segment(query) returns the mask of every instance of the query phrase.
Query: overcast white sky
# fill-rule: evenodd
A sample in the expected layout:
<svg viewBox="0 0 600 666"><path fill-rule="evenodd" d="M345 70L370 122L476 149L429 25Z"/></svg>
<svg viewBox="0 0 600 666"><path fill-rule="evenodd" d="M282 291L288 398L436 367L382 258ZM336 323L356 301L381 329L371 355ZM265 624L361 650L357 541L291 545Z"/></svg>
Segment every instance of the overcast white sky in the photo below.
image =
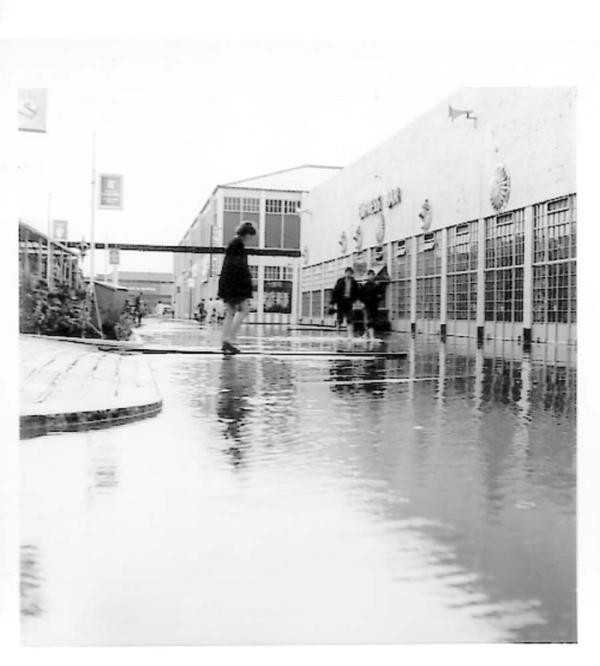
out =
<svg viewBox="0 0 600 666"><path fill-rule="evenodd" d="M359 41L195 41L183 39L0 40L0 80L8 93L2 100L7 120L19 88L48 88L48 134L16 132L18 216L43 230L47 228L48 193L52 194L52 218L69 220L69 239L89 238L92 131L96 131L96 165L98 171L124 175L124 210L96 212L96 240L177 244L215 185L306 163L346 166L463 85L573 85L577 62L582 59L575 46L555 50L532 42L507 42L500 48L497 42ZM172 270L171 254L121 253L122 270ZM44 5L45 9L31 14L33 30L57 15ZM402 14L388 17L402 35ZM200 11L195 22L206 34L208 23ZM98 253L96 270L105 270L104 253ZM20 4L8 3L8 23ZM380 13L378 21L388 27L385 15ZM106 11L105 21L119 15ZM224 28L222 17L214 26Z"/></svg>
<svg viewBox="0 0 600 666"><path fill-rule="evenodd" d="M48 192L52 192L52 217L70 220L70 238L89 237L91 141L92 130L96 131L97 170L124 174L124 211L97 211L97 239L160 243L177 243L216 184L306 163L346 165L451 91L442 75L426 85L406 67L408 52L396 46L371 44L270 42L256 43L129 40L92 42L12 42L4 45L4 60L16 88L39 87L48 88L48 134L18 133L21 197L19 215L45 230ZM122 269L171 269L171 255L139 255L128 253L122 255Z"/></svg>
<svg viewBox="0 0 600 666"><path fill-rule="evenodd" d="M97 211L97 240L176 244L216 184L306 163L346 166L465 83L506 83L506 55L491 60L485 81L471 76L475 53L473 45L440 52L413 43L367 42L221 42L129 40L119 41L3 41L0 71L7 75L13 89L33 87L48 88L48 134L18 133L20 216L45 230L48 192L52 192L52 218L69 220L71 239L89 238L91 145L92 130L96 130L97 170L124 175L124 211ZM171 270L171 255L122 253L122 270ZM546 56L529 54L528 66L538 68ZM104 270L104 258L98 257L97 270Z"/></svg>

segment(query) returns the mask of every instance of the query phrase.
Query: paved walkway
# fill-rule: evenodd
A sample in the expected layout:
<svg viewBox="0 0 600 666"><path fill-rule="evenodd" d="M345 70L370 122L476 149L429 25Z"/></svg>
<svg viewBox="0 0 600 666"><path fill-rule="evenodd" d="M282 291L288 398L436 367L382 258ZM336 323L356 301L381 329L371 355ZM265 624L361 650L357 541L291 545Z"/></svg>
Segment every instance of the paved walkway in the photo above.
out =
<svg viewBox="0 0 600 666"><path fill-rule="evenodd" d="M66 431L105 427L156 414L162 408L162 402L150 369L144 357L138 354L101 351L94 347L41 337L21 335L20 340L20 403L21 437L27 437L53 431Z"/></svg>

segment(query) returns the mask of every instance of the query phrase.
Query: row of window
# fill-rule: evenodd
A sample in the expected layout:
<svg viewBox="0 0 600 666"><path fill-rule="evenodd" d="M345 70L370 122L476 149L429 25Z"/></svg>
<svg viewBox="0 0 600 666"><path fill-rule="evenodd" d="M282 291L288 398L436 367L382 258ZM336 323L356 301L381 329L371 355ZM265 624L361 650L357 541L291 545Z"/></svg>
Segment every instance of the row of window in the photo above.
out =
<svg viewBox="0 0 600 666"><path fill-rule="evenodd" d="M533 267L533 323L567 323L576 321L576 261L569 261Z"/></svg>
<svg viewBox="0 0 600 666"><path fill-rule="evenodd" d="M243 212L260 212L260 198L230 197L224 197L224 211Z"/></svg>
<svg viewBox="0 0 600 666"><path fill-rule="evenodd" d="M224 199L224 211L241 212L260 212L260 199L255 197L230 197L226 196ZM297 213L301 205L301 201L293 200L265 199L265 213L278 213L293 214Z"/></svg>
<svg viewBox="0 0 600 666"><path fill-rule="evenodd" d="M572 195L534 206L534 236L533 240L534 264L571 259L576 258L576 195Z"/></svg>
<svg viewBox="0 0 600 666"><path fill-rule="evenodd" d="M265 266L264 271L264 280L280 280L289 281L293 279L293 266Z"/></svg>

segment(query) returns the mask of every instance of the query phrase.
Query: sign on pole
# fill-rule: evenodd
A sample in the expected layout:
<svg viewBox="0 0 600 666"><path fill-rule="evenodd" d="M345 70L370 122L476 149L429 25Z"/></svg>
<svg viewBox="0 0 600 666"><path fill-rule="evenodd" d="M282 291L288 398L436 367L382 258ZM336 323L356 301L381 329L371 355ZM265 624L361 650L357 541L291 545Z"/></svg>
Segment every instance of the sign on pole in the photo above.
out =
<svg viewBox="0 0 600 666"><path fill-rule="evenodd" d="M109 249L109 264L114 266L118 266L120 263L120 254L119 249L114 248L110 248L112 249Z"/></svg>
<svg viewBox="0 0 600 666"><path fill-rule="evenodd" d="M19 131L28 131L46 133L47 89L20 89L18 92L18 127Z"/></svg>
<svg viewBox="0 0 600 666"><path fill-rule="evenodd" d="M123 176L111 174L99 174L99 208L110 209L122 209L123 205Z"/></svg>
<svg viewBox="0 0 600 666"><path fill-rule="evenodd" d="M53 220L53 239L57 241L67 241L68 221L64 220Z"/></svg>

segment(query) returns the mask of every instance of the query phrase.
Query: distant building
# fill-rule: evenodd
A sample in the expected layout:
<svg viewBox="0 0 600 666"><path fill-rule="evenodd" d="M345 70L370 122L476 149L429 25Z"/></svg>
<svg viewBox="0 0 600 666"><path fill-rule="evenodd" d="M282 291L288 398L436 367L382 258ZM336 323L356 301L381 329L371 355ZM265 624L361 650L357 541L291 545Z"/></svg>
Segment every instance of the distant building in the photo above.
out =
<svg viewBox="0 0 600 666"><path fill-rule="evenodd" d="M248 247L300 250L300 210L309 191L339 172L340 167L304 165L297 167L216 186L192 224L179 244L191 246L226 246L235 235L235 230L242 221L251 221L257 230L257 236L251 239ZM255 294L251 304L250 322L289 323L299 306L299 258L289 257L249 256L249 264L254 280ZM201 299L216 298L223 255L174 254L175 310L177 317L190 318Z"/></svg>
<svg viewBox="0 0 600 666"><path fill-rule="evenodd" d="M82 286L83 278L79 264L79 254L57 241L52 241L50 269L48 271L48 237L34 227L20 220L18 229L19 239L19 259L20 279L34 282L41 280L45 283L50 282L49 287L67 286L71 287Z"/></svg>
<svg viewBox="0 0 600 666"><path fill-rule="evenodd" d="M576 248L575 89L569 88L463 88L409 125L313 190L303 203L302 236L303 258L300 319L306 323L331 323L328 311L331 290L346 266L352 266L360 280L369 268L389 273L390 279L384 307L395 330L482 338L567 343L576 342Z"/></svg>
<svg viewBox="0 0 600 666"><path fill-rule="evenodd" d="M174 282L174 278L172 273L155 272L137 272L119 271L118 276L118 282L120 286L127 287L132 294L136 295L141 292L143 300L152 311L159 300L167 304L172 304L173 300ZM96 279L101 281L112 282L112 275L97 275Z"/></svg>

